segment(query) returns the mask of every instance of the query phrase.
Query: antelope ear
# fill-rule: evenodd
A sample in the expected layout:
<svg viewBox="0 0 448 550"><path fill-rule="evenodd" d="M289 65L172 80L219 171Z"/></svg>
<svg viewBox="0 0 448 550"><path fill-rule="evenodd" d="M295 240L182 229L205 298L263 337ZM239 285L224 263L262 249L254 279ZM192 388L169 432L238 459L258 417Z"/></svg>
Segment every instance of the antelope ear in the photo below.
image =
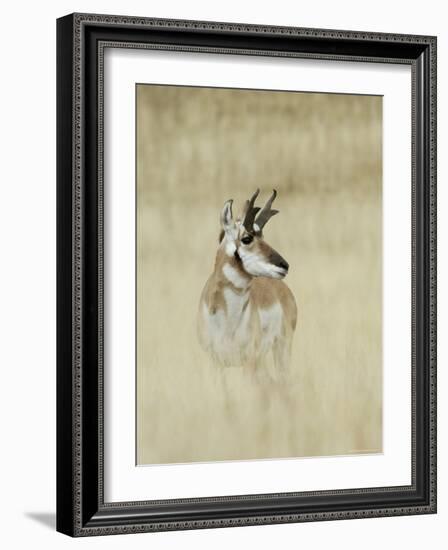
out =
<svg viewBox="0 0 448 550"><path fill-rule="evenodd" d="M227 233L231 231L235 228L235 223L233 219L232 206L234 200L228 200L224 205L223 209L221 213L221 226L223 230Z"/></svg>

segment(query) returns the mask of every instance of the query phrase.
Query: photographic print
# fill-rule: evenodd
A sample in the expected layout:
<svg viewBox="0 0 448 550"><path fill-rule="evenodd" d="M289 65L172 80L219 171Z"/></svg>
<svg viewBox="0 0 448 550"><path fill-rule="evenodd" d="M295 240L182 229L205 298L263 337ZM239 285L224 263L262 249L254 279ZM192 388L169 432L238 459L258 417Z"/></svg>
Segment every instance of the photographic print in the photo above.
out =
<svg viewBox="0 0 448 550"><path fill-rule="evenodd" d="M437 38L432 36L73 13L57 20L57 530L74 537L437 513L436 425L436 286L436 188Z"/></svg>
<svg viewBox="0 0 448 550"><path fill-rule="evenodd" d="M371 454L382 450L382 96L136 84L136 247L137 465Z"/></svg>

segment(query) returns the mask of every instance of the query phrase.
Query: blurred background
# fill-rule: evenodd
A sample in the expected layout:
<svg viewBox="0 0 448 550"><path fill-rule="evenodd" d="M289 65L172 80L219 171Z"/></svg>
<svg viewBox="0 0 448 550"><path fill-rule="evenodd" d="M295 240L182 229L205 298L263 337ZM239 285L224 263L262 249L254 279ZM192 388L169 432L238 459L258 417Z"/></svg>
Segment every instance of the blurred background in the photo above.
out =
<svg viewBox="0 0 448 550"><path fill-rule="evenodd" d="M137 460L139 464L335 455L382 452L382 217L381 198L382 176L382 97L368 96L138 85L137 94ZM236 214L256 188L260 188L262 203L275 187L279 191L275 206L281 212L266 225L265 238L291 265L286 281L295 296L298 307L298 323L293 344L291 372L286 387L254 384L242 369L227 369L223 381L199 346L196 335L196 315L200 293L213 268L218 241L220 211L226 199L233 198Z"/></svg>

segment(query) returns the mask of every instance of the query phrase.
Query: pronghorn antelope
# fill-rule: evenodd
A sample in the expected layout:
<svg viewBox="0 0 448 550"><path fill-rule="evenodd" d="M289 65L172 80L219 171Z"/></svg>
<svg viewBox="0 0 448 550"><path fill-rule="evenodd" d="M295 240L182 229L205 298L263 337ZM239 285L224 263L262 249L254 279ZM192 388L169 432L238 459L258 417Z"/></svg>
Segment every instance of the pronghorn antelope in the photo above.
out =
<svg viewBox="0 0 448 550"><path fill-rule="evenodd" d="M297 320L297 308L293 294L282 280L288 272L289 266L285 259L263 240L263 229L268 220L279 211L270 209L277 194L275 190L263 209L253 206L260 190L257 190L250 200L246 201L242 216L234 221L232 211L232 199L226 202L221 213L221 231L214 269L203 290L200 300L198 316L198 333L201 346L210 354L216 364L227 366L245 366L256 369L265 362L266 357L272 351L275 367L279 375L285 374L289 365L291 343Z"/></svg>

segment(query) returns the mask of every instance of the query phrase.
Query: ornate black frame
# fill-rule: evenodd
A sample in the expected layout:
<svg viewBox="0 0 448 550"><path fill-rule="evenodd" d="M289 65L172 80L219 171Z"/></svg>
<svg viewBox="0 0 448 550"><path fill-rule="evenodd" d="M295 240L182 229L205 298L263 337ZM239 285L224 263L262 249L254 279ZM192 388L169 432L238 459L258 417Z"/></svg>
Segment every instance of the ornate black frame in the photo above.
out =
<svg viewBox="0 0 448 550"><path fill-rule="evenodd" d="M83 536L180 529L187 529L430 513L436 513L436 37L189 21L168 20L85 14L73 14L57 20L57 278L58 284L57 333L57 530L72 536ZM138 502L105 503L103 495L102 396L103 369L102 358L103 271L102 88L104 48L109 46L276 56L407 64L412 66L412 197L412 374L412 482L410 486L362 489Z"/></svg>

